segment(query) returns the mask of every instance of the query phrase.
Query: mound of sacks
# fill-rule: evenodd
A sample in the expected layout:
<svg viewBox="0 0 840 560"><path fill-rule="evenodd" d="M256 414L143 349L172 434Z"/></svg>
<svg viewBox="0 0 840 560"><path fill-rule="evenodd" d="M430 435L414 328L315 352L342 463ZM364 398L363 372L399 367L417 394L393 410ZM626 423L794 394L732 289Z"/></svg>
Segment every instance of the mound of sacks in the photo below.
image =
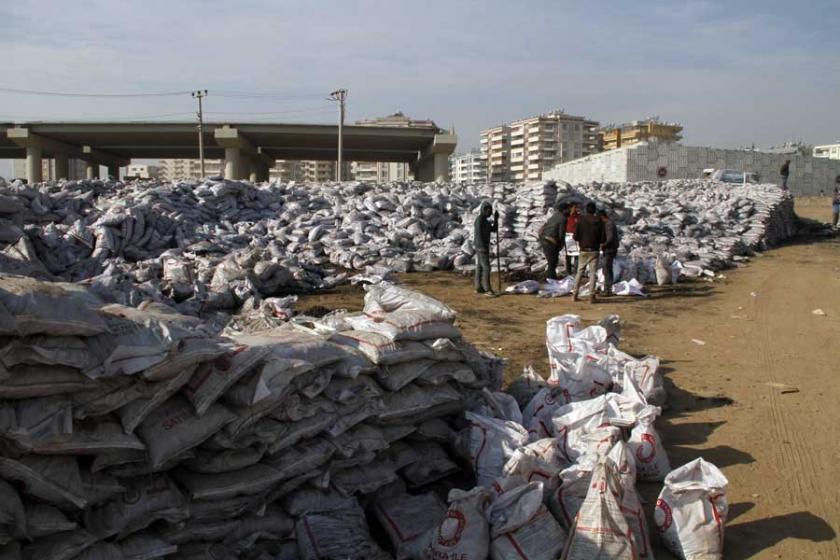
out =
<svg viewBox="0 0 840 560"><path fill-rule="evenodd" d="M606 317L600 324L582 328L579 316L565 315L547 321L547 341L551 370L547 381L530 369L510 385L505 393L484 392L485 401L465 414L466 423L455 438L455 448L468 459L475 473L477 486L469 491L454 489L448 495L448 509L439 522L403 546L404 553L398 557L422 559L457 558L507 560L533 560L652 559L653 555L647 522L636 487L636 481L664 481L665 485L656 504L655 521L666 547L678 557L693 560L722 558L723 533L728 507L725 495L727 481L717 468L700 458L672 472L654 424L666 399L656 357L634 358L617 349L619 334L617 316Z"/></svg>
<svg viewBox="0 0 840 560"><path fill-rule="evenodd" d="M429 519L446 510L434 494L419 492L462 471L449 451L452 424L486 390L497 390L501 380L501 361L476 350L461 338L451 309L432 299L387 283L369 288L363 313L300 318L268 330L242 330L213 335L204 322L150 301L136 308L104 302L80 284L42 282L26 277L2 276L0 280L0 554L2 560L147 560L158 558L193 560L259 559L393 558L371 534L366 512L380 511L384 529L400 540L414 535L392 532L403 511L422 505Z"/></svg>
<svg viewBox="0 0 840 560"><path fill-rule="evenodd" d="M473 221L481 200L491 199L500 214L500 262L503 270L539 275L546 267L535 235L557 199L592 201L613 209L622 237L615 280L646 285L659 279L654 265L658 256L675 276L711 275L756 251L784 240L796 230L791 195L771 185L734 186L702 180L596 184L575 186L545 182L475 185L400 183L253 184L214 177L203 181L159 182L71 181L30 185L0 182L0 271L39 278L86 282L110 302L135 307L148 298L175 307L183 314L205 316L217 312L235 313L250 297L263 298L330 288L350 280L348 271L360 271L374 265L399 272L445 270L471 271L474 265Z"/></svg>

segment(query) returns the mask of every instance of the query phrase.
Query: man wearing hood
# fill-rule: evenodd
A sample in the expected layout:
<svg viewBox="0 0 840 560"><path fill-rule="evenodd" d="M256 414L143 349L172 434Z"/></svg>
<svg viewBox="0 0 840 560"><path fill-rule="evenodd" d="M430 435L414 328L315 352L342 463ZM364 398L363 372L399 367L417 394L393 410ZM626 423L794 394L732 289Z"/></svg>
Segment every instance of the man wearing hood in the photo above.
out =
<svg viewBox="0 0 840 560"><path fill-rule="evenodd" d="M565 246L565 235L567 220L568 204L564 203L557 203L552 214L547 220L540 230L538 236L540 244L547 261L546 279L557 279L557 275L556 270L560 252Z"/></svg>
<svg viewBox="0 0 840 560"><path fill-rule="evenodd" d="M498 230L498 211L495 214L493 223L490 221L490 217L493 213L491 205L488 201L483 201L480 206L479 211L474 224L474 248L476 252L475 284L476 292L494 295L490 283L490 273L491 269L490 262L491 233Z"/></svg>

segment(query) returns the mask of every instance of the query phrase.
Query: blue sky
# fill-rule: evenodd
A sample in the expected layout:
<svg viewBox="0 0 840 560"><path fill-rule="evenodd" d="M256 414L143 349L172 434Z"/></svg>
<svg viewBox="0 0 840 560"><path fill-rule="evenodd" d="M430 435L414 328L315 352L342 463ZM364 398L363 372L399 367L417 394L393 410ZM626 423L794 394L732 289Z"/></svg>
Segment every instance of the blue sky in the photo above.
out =
<svg viewBox="0 0 840 560"><path fill-rule="evenodd" d="M609 123L655 115L685 125L685 143L731 147L749 144L767 146L793 139L822 144L840 139L840 0L820 0L794 3L765 0L713 2L486 0L413 1L391 0L226 1L0 0L0 87L77 92L149 92L209 89L206 110L217 120L276 120L333 122L335 108L321 96L338 87L349 88L349 121L401 111L415 118L432 118L443 127L455 126L462 150L477 146L480 129L556 108ZM190 119L194 104L190 96L112 100L28 96L0 93L0 120L69 118L84 119L173 115L167 118ZM214 91L265 92L275 96L262 98L214 96Z"/></svg>

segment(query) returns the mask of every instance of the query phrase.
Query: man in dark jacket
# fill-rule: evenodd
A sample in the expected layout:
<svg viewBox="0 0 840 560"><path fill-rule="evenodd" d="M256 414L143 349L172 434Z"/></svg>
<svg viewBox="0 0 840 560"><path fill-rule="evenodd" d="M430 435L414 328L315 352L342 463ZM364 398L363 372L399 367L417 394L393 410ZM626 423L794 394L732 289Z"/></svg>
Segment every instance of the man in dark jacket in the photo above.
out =
<svg viewBox="0 0 840 560"><path fill-rule="evenodd" d="M573 301L579 301L578 296L581 286L583 271L589 268L589 303L595 303L595 285L598 267L598 258L601 245L604 241L605 236L603 223L596 215L596 206L592 201L586 204L586 214L580 217L577 223L574 238L580 246L580 254L573 295Z"/></svg>
<svg viewBox="0 0 840 560"><path fill-rule="evenodd" d="M601 245L601 249L604 255L603 271L604 273L604 295L608 296L612 296L613 274L613 265L615 257L619 248L620 237L615 222L611 220L607 211L602 209L597 212L604 228L604 241Z"/></svg>
<svg viewBox="0 0 840 560"><path fill-rule="evenodd" d="M560 252L565 246L565 232L567 220L566 212L569 206L565 203L560 203L555 205L554 211L539 231L539 241L547 262L546 279L557 279L556 270Z"/></svg>
<svg viewBox="0 0 840 560"><path fill-rule="evenodd" d="M490 285L490 273L491 269L490 262L491 233L498 230L498 211L495 214L493 223L489 219L493 213L491 205L488 201L483 201L480 206L479 211L474 224L474 248L476 252L475 287L477 293L484 293L490 295L494 295Z"/></svg>
<svg viewBox="0 0 840 560"><path fill-rule="evenodd" d="M787 185L790 172L790 160L786 160L782 166L780 170L780 174L782 178L782 188L787 191Z"/></svg>
<svg viewBox="0 0 840 560"><path fill-rule="evenodd" d="M565 213L567 218L565 232L573 236L575 231L577 222L579 217L578 206L578 202L571 202L568 207L567 211ZM578 265L577 247L575 249L575 253L571 255L564 238L563 246L566 251L565 254L565 270L567 275L574 275Z"/></svg>

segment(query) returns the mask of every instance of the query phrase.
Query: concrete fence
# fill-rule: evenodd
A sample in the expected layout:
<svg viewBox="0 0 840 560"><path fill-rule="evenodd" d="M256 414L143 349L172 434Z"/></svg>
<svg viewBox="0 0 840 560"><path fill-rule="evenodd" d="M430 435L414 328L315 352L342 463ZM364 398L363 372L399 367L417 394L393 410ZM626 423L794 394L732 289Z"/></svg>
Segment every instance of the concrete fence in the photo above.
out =
<svg viewBox="0 0 840 560"><path fill-rule="evenodd" d="M543 175L544 179L562 180L571 183L640 181L700 177L704 169L715 168L757 173L762 182L781 183L779 170L786 159L791 159L790 174L788 185L794 195L817 195L822 191L827 194L840 184L840 160L835 160L806 156L743 150L720 149L671 143L643 143L601 153L558 165Z"/></svg>

